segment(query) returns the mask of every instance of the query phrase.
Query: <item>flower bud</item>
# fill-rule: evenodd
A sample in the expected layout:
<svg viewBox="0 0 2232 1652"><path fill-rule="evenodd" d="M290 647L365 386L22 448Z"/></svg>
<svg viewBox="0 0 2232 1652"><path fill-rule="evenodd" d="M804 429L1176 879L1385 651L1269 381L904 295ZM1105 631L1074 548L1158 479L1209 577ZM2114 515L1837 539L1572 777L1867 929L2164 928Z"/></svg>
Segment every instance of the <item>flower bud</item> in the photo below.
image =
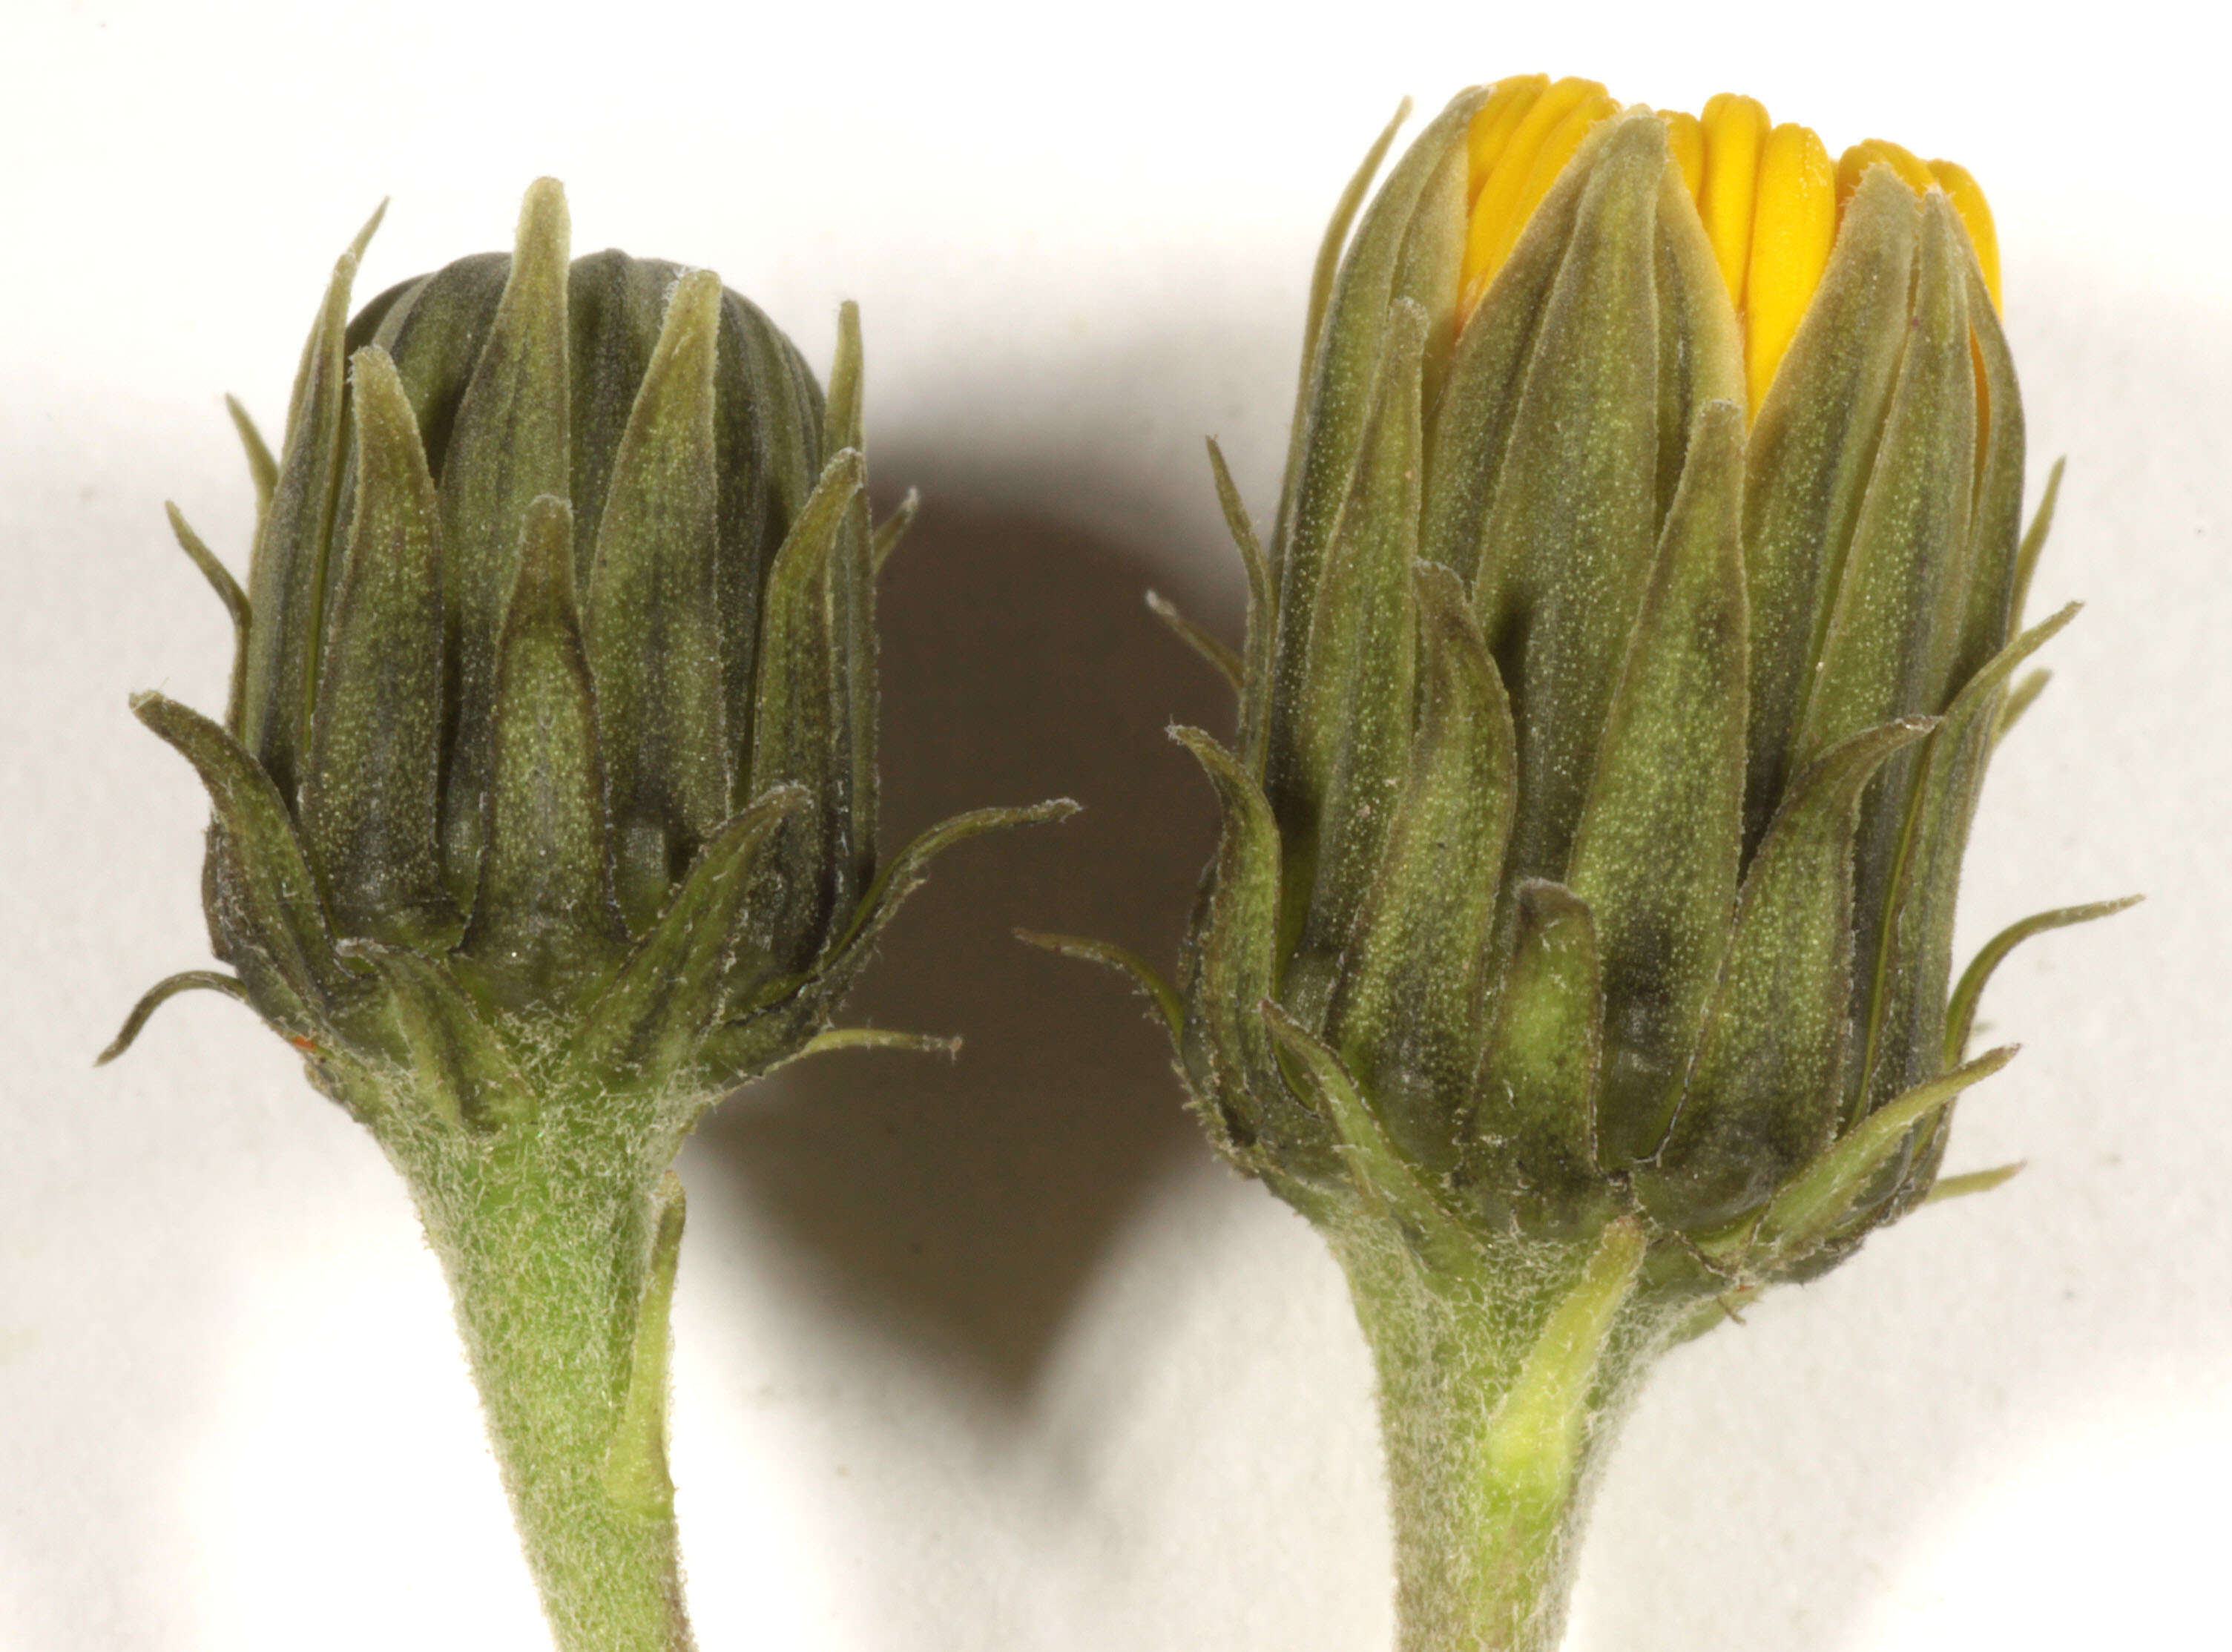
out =
<svg viewBox="0 0 2232 1652"><path fill-rule="evenodd" d="M2022 405L1997 311L1997 256L1984 199L1965 172L1874 141L1833 164L1816 135L1726 95L1694 117L1619 107L1595 83L1529 76L1462 94L1410 147L1347 233L1377 152L1327 236L1275 533L1264 552L1219 469L1253 588L1237 748L1182 730L1218 792L1225 824L1181 963L1179 1044L1188 1083L1226 1156L1321 1215L1354 1204L1366 1130L1462 1229L1578 1241L1630 1217L1652 1234L1655 1289L1699 1295L1815 1272L1930 1190L1953 1096L2006 1058L1964 1058L1977 980L1950 992L1952 910L1961 853L2014 672L2071 614L2018 633L2016 618L2047 515L2021 534ZM1327 1086L1353 1087L1355 1121Z"/></svg>
<svg viewBox="0 0 2232 1652"><path fill-rule="evenodd" d="M830 395L765 314L707 271L606 251L569 262L565 198L548 179L528 191L514 254L471 256L386 291L349 319L349 288L372 225L339 263L302 360L280 457L258 457L262 505L240 627L234 699L223 728L157 695L134 709L199 768L217 803L205 878L212 943L250 1001L347 1092L384 1062L417 1063L447 1040L534 1040L562 1028L571 1060L652 1088L678 1082L694 1109L796 1049L827 1020L890 904L919 873L920 848L878 880L873 533L862 454L858 315L845 307Z"/></svg>

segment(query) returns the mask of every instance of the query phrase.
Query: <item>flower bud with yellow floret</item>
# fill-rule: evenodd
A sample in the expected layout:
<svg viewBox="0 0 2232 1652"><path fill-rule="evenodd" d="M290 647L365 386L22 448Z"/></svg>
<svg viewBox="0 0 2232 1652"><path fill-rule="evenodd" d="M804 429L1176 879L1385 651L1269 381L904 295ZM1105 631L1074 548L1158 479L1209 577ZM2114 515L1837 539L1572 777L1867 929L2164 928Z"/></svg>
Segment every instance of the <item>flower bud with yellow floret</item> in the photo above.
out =
<svg viewBox="0 0 2232 1652"><path fill-rule="evenodd" d="M1951 984L1953 899L1966 834L2016 671L2070 616L2018 630L2047 511L2024 536L2022 405L1999 318L1997 249L1984 199L1965 172L1876 141L1833 161L1816 134L1726 94L1694 116L1621 107L1596 82L1528 75L1461 94L1409 149L1359 217L1385 137L1338 211L1318 268L1284 487L1266 546L1217 461L1225 510L1251 580L1236 742L1179 729L1217 791L1224 821L1172 990L1157 981L1194 1101L1220 1152L1320 1226L1344 1267L1378 1366L1397 1530L1404 1647L1416 1652L1553 1645L1594 1448L1651 1357L1767 1285L1814 1276L1937 1189L1952 1099L2012 1053L1968 1054L1977 993L2004 944Z"/></svg>

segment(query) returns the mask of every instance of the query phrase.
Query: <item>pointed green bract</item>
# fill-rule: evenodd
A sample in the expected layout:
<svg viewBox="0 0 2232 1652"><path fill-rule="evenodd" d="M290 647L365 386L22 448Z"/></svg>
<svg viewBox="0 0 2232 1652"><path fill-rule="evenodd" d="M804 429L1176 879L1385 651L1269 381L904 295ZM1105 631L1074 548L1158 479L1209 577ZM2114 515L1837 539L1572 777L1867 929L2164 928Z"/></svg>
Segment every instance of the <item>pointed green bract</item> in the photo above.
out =
<svg viewBox="0 0 2232 1652"><path fill-rule="evenodd" d="M1479 1250L1432 1186L1398 1144L1336 1053L1275 1002L1267 999L1260 1009L1277 1046L1296 1067L1302 1088L1337 1135L1352 1182L1369 1210L1398 1226L1411 1246L1431 1260L1440 1273L1462 1279L1477 1269Z"/></svg>
<svg viewBox="0 0 2232 1652"><path fill-rule="evenodd" d="M258 522L268 510L277 483L278 465L261 432L242 402L229 394L224 400L243 449L256 494Z"/></svg>
<svg viewBox="0 0 2232 1652"><path fill-rule="evenodd" d="M710 272L691 271L675 285L664 325L613 461L585 606L587 652L597 698L620 905L633 930L640 931L653 919L667 888L717 828L726 809L728 793L715 593L716 496L713 441L714 366L720 287Z"/></svg>
<svg viewBox="0 0 2232 1652"><path fill-rule="evenodd" d="M1410 97L1402 98L1394 114L1367 152L1340 196L1321 240L1313 270L1303 333L1301 375L1290 437L1288 474L1298 476L1304 416L1310 405L1318 348L1325 319L1341 270L1349 230L1386 155L1412 107Z"/></svg>
<svg viewBox="0 0 2232 1652"><path fill-rule="evenodd" d="M865 449L863 421L863 351L858 305L847 300L840 308L837 345L830 374L823 420L822 450L832 454L846 449Z"/></svg>
<svg viewBox="0 0 2232 1652"><path fill-rule="evenodd" d="M301 807L306 847L325 874L326 893L335 924L344 934L437 949L456 937L460 918L443 879L438 831L444 666L440 530L435 489L399 379L386 353L369 346L353 362L352 404L356 489L342 574L328 628L321 687L312 725Z"/></svg>
<svg viewBox="0 0 2232 1652"><path fill-rule="evenodd" d="M1657 537L1656 480L1659 461L1655 224L1666 158L1663 127L1648 118L1621 120L1600 148L1578 207L1569 246L1541 321L1483 534L1487 548L1474 597L1484 633L1510 691L1518 738L1520 787L1509 869L1512 877L1561 877L1637 600L1648 574Z"/></svg>
<svg viewBox="0 0 2232 1652"><path fill-rule="evenodd" d="M1565 886L1537 879L1522 884L1515 896L1515 934L1458 1143L1457 1183L1495 1222L1517 1220L1530 1231L1569 1232L1600 1215L1605 1203L1597 1149L1596 1102L1603 1047L1603 994L1596 931L1588 906Z"/></svg>
<svg viewBox="0 0 2232 1652"><path fill-rule="evenodd" d="M1178 994L1154 967L1129 949L1089 937L1054 934L1019 929L1013 932L1022 943L1063 956L1095 962L1128 976L1152 1006L1174 1042L1182 1033L1185 1012Z"/></svg>
<svg viewBox="0 0 2232 1652"><path fill-rule="evenodd" d="M782 930L810 945L851 889L857 895L859 870L847 832L854 781L853 685L832 656L853 617L844 592L856 573L867 530L865 467L859 452L848 450L834 457L775 559L766 598L759 694L756 703L753 784L759 788L787 784L802 787L811 804L785 831L802 843L820 844L823 879L794 884L782 891Z"/></svg>
<svg viewBox="0 0 2232 1652"><path fill-rule="evenodd" d="M1737 444L1736 489L1741 492L1745 369L1738 326L1710 242L1690 204L1679 167L1671 164L1661 169L1656 219L1655 287L1658 309L1658 458L1655 506L1662 529L1690 474L1694 442L1703 434L1720 436L1723 420ZM1708 411L1723 403L1736 411L1708 418Z"/></svg>
<svg viewBox="0 0 2232 1652"><path fill-rule="evenodd" d="M1620 1168L1646 1156L1662 1137L1674 1110L1700 1007L1718 965L1737 890L1745 751L1746 614L1742 548L1742 417L1739 404L1720 399L1701 408L1683 478L1638 612L1572 851L1569 885L1593 913L1606 1003L1621 1008L1608 1026L1599 1107L1604 1163Z"/></svg>
<svg viewBox="0 0 2232 1652"><path fill-rule="evenodd" d="M1861 1105L1867 1111L1937 1072L1943 1047L1960 856L1975 812L2007 683L2016 669L2076 616L2074 603L2004 648L1956 697L1924 753L1889 899L1891 906L1876 957L1862 955L1861 964L1872 973Z"/></svg>
<svg viewBox="0 0 2232 1652"><path fill-rule="evenodd" d="M894 511L875 526L873 537L873 568L878 575L910 533L919 512L921 500L918 489L910 488Z"/></svg>
<svg viewBox="0 0 2232 1652"><path fill-rule="evenodd" d="M1790 777L1797 722L1872 470L1878 437L1904 349L1918 218L1913 197L1887 166L1869 170L1846 209L1828 268L1762 406L1749 441L1744 547L1750 617L1749 727L1747 852L1755 846Z"/></svg>
<svg viewBox="0 0 2232 1652"><path fill-rule="evenodd" d="M1924 720L1905 720L1853 735L1823 755L1795 784L1746 876L1724 963L1706 1007L1697 1053L1683 1084L1670 1133L1636 1175L1637 1189L1653 1215L1681 1225L1712 1226L1751 1208L1827 1143L1838 1123L1854 971L1852 842L1862 793L1888 759L1931 731Z"/></svg>
<svg viewBox="0 0 2232 1652"><path fill-rule="evenodd" d="M341 1013L354 987L336 953L322 902L283 800L270 778L241 744L203 716L158 693L134 696L132 709L147 727L191 762L210 795L213 812L210 858L211 920L224 939L220 957L233 965L260 1011L290 1033L318 1033Z"/></svg>
<svg viewBox="0 0 2232 1652"><path fill-rule="evenodd" d="M1527 384L1527 370L1553 287L1564 264L1574 219L1598 151L1611 134L1607 126L1586 137L1575 159L1546 196L1455 347L1451 366L1435 410L1425 462L1420 554L1450 568L1470 589L1482 563L1487 515L1501 477L1514 417Z"/></svg>
<svg viewBox="0 0 2232 1652"><path fill-rule="evenodd" d="M1240 697L1240 756L1251 769L1261 769L1268 731L1268 701L1270 663L1277 622L1275 591L1268 560L1217 440L1211 437L1206 444L1223 516L1242 561L1247 582L1244 644L1236 690Z"/></svg>
<svg viewBox="0 0 2232 1652"><path fill-rule="evenodd" d="M1839 1225L1864 1213L1866 1193L1882 1166L1909 1133L1969 1087L2005 1066L2017 1051L2004 1046L1919 1085L1872 1115L1814 1162L1775 1198L1754 1241L1768 1250L1801 1254L1830 1236Z"/></svg>
<svg viewBox="0 0 2232 1652"><path fill-rule="evenodd" d="M191 527L175 503L166 502L165 509L176 539L225 606L234 632L234 654L229 684L224 726L237 739L241 734L251 627L251 611L247 597L233 576Z"/></svg>
<svg viewBox="0 0 2232 1652"><path fill-rule="evenodd" d="M451 658L448 692L460 733L446 780L444 841L447 870L454 885L470 890L479 851L490 757L487 737L500 637L517 568L522 525L529 502L543 495L563 496L568 485L569 444L567 289L570 231L563 195L553 179L530 187L520 215L515 253L502 296L455 416L442 468L441 506L445 634Z"/></svg>
<svg viewBox="0 0 2232 1652"><path fill-rule="evenodd" d="M2015 608L2015 586L2023 528L2021 512L2027 437L2021 398L2009 347L1973 256L1964 271L1982 438L1979 444L1977 476L1963 574L1966 599L1956 606L1958 622L1948 682L1956 689L1974 677L2004 645L2019 616Z"/></svg>
<svg viewBox="0 0 2232 1652"><path fill-rule="evenodd" d="M1176 638L1213 669L1236 694L1241 690L1244 668L1241 656L1216 636L1186 617L1175 604L1151 589L1145 599L1149 610Z"/></svg>
<svg viewBox="0 0 2232 1652"><path fill-rule="evenodd" d="M1943 1060L1950 1067L1963 1059L1982 994L1999 966L2015 949L2038 935L2109 917L2138 904L2144 897L2136 895L2041 912L2008 926L1983 946L1963 974L1949 1001Z"/></svg>
<svg viewBox="0 0 2232 1652"><path fill-rule="evenodd" d="M369 962L382 978L417 1080L412 1098L452 1129L491 1132L525 1116L530 1096L519 1069L475 1003L441 963L412 949L352 942L351 955Z"/></svg>
<svg viewBox="0 0 2232 1652"><path fill-rule="evenodd" d="M725 295L718 344L716 446L719 460L721 553L716 578L723 640L724 713L730 754L730 809L742 808L749 798L763 606L769 571L824 468L821 427L827 412L821 392L795 348L754 305L732 292Z"/></svg>
<svg viewBox="0 0 2232 1652"><path fill-rule="evenodd" d="M1191 1005L1181 1053L1221 1133L1218 1144L1229 1154L1244 1153L1253 1147L1282 1088L1258 1007L1278 989L1276 954L1281 883L1278 828L1262 790L1224 748L1201 730L1175 727L1170 733L1198 760L1217 793L1222 813L1219 840L1194 942L1181 956L1179 990Z"/></svg>
<svg viewBox="0 0 2232 1652"><path fill-rule="evenodd" d="M1994 749L2013 729L2044 691L2052 678L2052 672L2043 667L2027 673L2008 689L1995 724L1992 738Z"/></svg>
<svg viewBox="0 0 2232 1652"><path fill-rule="evenodd" d="M2009 625L2019 625L2026 607L2029 587L2051 528L2067 461L2058 458L2050 469L2041 499L2018 549L2009 608Z"/></svg>
<svg viewBox="0 0 2232 1652"><path fill-rule="evenodd" d="M785 820L809 806L801 787L775 787L715 833L572 1043L568 1059L572 1070L601 1082L657 1096L710 1027L717 1005L713 986L745 920L758 857Z"/></svg>
<svg viewBox="0 0 2232 1652"><path fill-rule="evenodd" d="M565 502L545 496L528 506L496 663L490 709L483 841L472 923L464 940L464 951L524 996L541 997L594 975L615 961L626 934L613 896L594 696L573 586L573 526Z"/></svg>
<svg viewBox="0 0 2232 1652"><path fill-rule="evenodd" d="M172 998L190 990L210 990L246 1002L248 993L237 978L219 972L198 969L178 972L152 986L135 1004L110 1044L94 1059L95 1066L106 1066L129 1049L155 1012Z"/></svg>
<svg viewBox="0 0 2232 1652"><path fill-rule="evenodd" d="M1394 1136L1416 1162L1438 1175L1454 1163L1457 1145L1446 1124L1469 1094L1479 1040L1489 937L1516 777L1509 708L1457 580L1448 569L1420 563L1413 573L1420 619L1420 710L1411 757L1379 867L1366 889L1327 1021L1327 1037L1376 1098Z"/></svg>
<svg viewBox="0 0 2232 1652"><path fill-rule="evenodd" d="M927 878L932 864L949 850L975 838L1034 825L1059 823L1079 813L1081 807L1074 799L1060 798L1030 806L976 809L949 818L918 833L883 866L845 925L825 949L806 983L823 994L840 993L875 943L883 927Z"/></svg>
<svg viewBox="0 0 2232 1652"><path fill-rule="evenodd" d="M1348 943L1362 890L1381 858L1395 799L1409 765L1417 641L1411 567L1416 562L1422 360L1430 321L1423 308L1403 300L1390 327L1353 498L1327 551L1301 694L1314 740L1306 752L1306 770L1323 777L1323 792L1297 795L1287 824L1286 906L1281 923L1301 928L1301 945L1295 966L1307 981ZM1318 1005L1307 1004L1304 1019L1314 1021Z"/></svg>
<svg viewBox="0 0 2232 1652"><path fill-rule="evenodd" d="M289 413L284 448L268 508L262 515L250 566L249 602L260 621L251 633L243 701L242 742L291 804L301 781L323 632L323 606L329 548L343 461L346 359L344 336L350 294L360 258L380 220L377 212L336 265L300 366Z"/></svg>
<svg viewBox="0 0 2232 1652"><path fill-rule="evenodd" d="M1314 736L1292 701L1310 672L1319 583L1334 537L1349 505L1387 353L1387 336L1396 301L1408 296L1432 318L1444 277L1405 259L1414 219L1450 211L1450 191L1462 211L1463 178L1450 170L1478 94L1467 93L1451 103L1398 164L1356 230L1324 308L1313 359L1304 368L1311 387L1297 418L1298 434L1281 509L1275 552L1280 623L1273 650L1273 683L1266 750L1266 793L1283 813L1290 798L1315 799L1327 783ZM1428 282L1423 290L1405 290L1405 276Z"/></svg>

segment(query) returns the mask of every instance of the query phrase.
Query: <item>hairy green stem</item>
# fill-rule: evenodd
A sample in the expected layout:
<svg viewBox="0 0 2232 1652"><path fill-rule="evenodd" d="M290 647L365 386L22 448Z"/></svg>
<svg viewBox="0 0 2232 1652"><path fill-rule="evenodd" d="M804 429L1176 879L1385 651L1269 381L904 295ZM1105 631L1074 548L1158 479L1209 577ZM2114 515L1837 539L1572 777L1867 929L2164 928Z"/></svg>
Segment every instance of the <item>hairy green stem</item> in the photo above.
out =
<svg viewBox="0 0 2232 1652"><path fill-rule="evenodd" d="M486 1136L423 1137L399 1154L444 1269L520 1536L559 1652L685 1652L694 1645L686 1616L665 1446L668 1318L684 1210L680 1186L641 1144L604 1123L608 1110L557 1103L522 1109L516 1121Z"/></svg>
<svg viewBox="0 0 2232 1652"><path fill-rule="evenodd" d="M1552 1652L1562 1629L1575 1552L1597 1463L1629 1396L1665 1335L1661 1316L1639 1303L1633 1289L1645 1239L1632 1222L1613 1222L1593 1246L1516 1244L1462 1276L1424 1266L1392 1223L1346 1224L1334 1239L1375 1363L1397 1556L1400 1652Z"/></svg>

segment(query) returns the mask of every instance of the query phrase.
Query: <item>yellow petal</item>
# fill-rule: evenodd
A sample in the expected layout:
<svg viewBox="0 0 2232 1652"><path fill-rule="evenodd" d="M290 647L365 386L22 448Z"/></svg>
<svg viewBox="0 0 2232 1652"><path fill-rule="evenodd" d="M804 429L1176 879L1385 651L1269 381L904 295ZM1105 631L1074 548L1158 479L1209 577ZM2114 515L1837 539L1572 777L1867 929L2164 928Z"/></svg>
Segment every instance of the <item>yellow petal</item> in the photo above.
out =
<svg viewBox="0 0 2232 1652"><path fill-rule="evenodd" d="M1750 98L1723 92L1707 101L1701 120L1704 139L1704 163L1699 202L1701 215L1732 301L1741 309L1743 304L1761 152L1770 125L1765 107Z"/></svg>
<svg viewBox="0 0 2232 1652"><path fill-rule="evenodd" d="M1475 201L1502 156L1515 127L1551 82L1546 74L1508 77L1496 83L1480 110L1475 114L1468 128L1469 174L1468 202Z"/></svg>
<svg viewBox="0 0 2232 1652"><path fill-rule="evenodd" d="M1514 206L1509 238L1502 252L1507 256L1544 198L1573 157L1590 128L1619 113L1619 104L1607 94L1599 94L1586 99L1574 107L1545 139Z"/></svg>
<svg viewBox="0 0 2232 1652"><path fill-rule="evenodd" d="M1773 128L1762 149L1757 178L1757 201L1750 238L1743 318L1749 402L1755 413L1826 270L1837 231L1836 172L1818 134L1801 126L1787 122Z"/></svg>
<svg viewBox="0 0 2232 1652"><path fill-rule="evenodd" d="M1982 277L1995 309L2003 312L1999 250L1994 221L1986 198L1970 173L1955 163L1932 159L1927 165L1931 175L1950 199L1964 225L1976 255Z"/></svg>
<svg viewBox="0 0 2232 1652"><path fill-rule="evenodd" d="M1849 147L1839 159L1837 178L1837 192L1839 214L1870 165L1880 164L1891 165L1899 178L1919 194L1925 191L1937 182L1923 162L1910 151L1888 140L1871 139Z"/></svg>
<svg viewBox="0 0 2232 1652"><path fill-rule="evenodd" d="M1659 117L1666 127L1669 153L1680 169L1685 187L1693 202L1702 199L1704 159L1704 133L1698 118L1684 111L1659 111Z"/></svg>
<svg viewBox="0 0 2232 1652"><path fill-rule="evenodd" d="M1501 265L1525 223L1518 210L1536 161L1547 141L1579 105L1606 93L1603 84L1568 76L1552 84L1537 97L1517 124L1475 200L1461 280L1463 291L1483 284Z"/></svg>

